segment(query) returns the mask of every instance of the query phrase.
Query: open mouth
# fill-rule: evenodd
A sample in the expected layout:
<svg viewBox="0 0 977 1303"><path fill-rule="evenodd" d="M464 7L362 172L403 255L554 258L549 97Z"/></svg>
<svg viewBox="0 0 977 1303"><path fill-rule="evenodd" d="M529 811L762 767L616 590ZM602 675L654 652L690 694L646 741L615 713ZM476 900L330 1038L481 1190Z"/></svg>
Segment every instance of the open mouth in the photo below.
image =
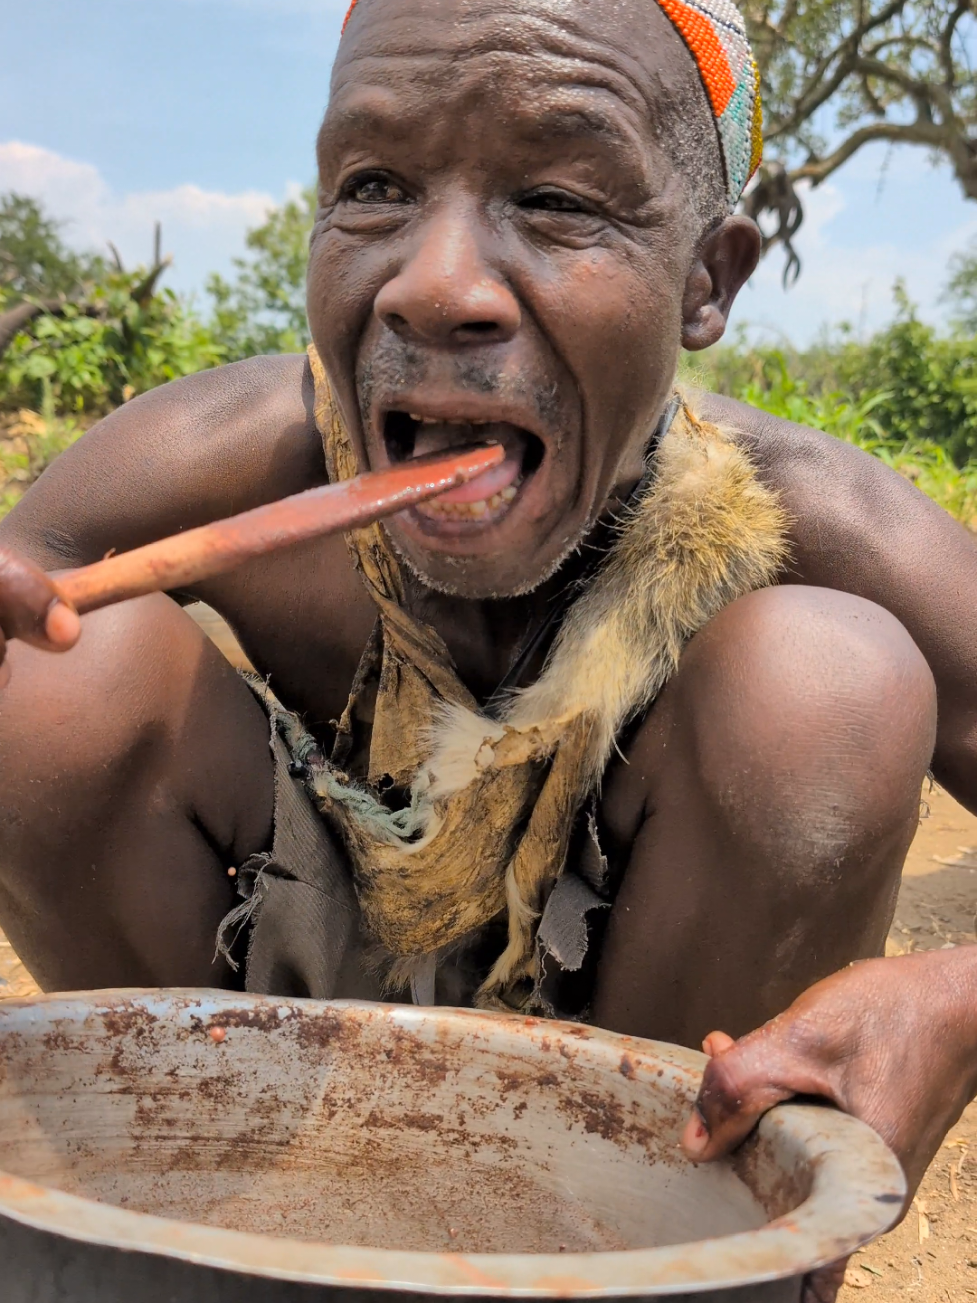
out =
<svg viewBox="0 0 977 1303"><path fill-rule="evenodd" d="M400 462L486 443L501 443L506 453L503 463L472 480L411 509L416 516L440 529L448 526L464 531L497 523L512 510L543 460L545 449L541 439L528 430L508 422L471 417L446 418L442 416L390 409L384 417L383 431L386 448L391 462Z"/></svg>

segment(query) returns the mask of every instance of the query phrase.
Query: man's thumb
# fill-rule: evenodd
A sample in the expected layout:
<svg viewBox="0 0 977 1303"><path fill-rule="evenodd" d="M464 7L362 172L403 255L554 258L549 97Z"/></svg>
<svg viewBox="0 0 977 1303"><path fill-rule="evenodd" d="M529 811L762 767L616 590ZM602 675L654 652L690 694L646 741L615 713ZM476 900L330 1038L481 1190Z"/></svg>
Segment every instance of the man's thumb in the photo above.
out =
<svg viewBox="0 0 977 1303"><path fill-rule="evenodd" d="M772 1026L768 1025L715 1054L706 1068L693 1112L682 1134L681 1145L687 1156L697 1162L714 1160L727 1154L743 1141L766 1111L796 1094L830 1094L811 1063L802 1059L786 1047ZM718 1048L715 1032L707 1041Z"/></svg>

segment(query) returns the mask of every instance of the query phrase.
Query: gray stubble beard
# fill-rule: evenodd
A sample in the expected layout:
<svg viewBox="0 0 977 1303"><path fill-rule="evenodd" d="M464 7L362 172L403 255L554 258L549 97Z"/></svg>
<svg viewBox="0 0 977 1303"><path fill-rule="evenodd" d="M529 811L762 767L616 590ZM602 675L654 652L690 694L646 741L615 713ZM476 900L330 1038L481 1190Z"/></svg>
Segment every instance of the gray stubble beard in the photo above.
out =
<svg viewBox="0 0 977 1303"><path fill-rule="evenodd" d="M490 589L474 592L463 584L456 585L428 574L400 547L390 532L384 531L400 561L404 564L414 579L433 591L449 596L474 601L513 599L529 595L553 577L567 561L581 546L593 528L595 522L588 522L580 530L577 535L568 540L555 558L541 571L530 580L506 591ZM464 559L448 556L443 559L447 565L461 567L465 565Z"/></svg>

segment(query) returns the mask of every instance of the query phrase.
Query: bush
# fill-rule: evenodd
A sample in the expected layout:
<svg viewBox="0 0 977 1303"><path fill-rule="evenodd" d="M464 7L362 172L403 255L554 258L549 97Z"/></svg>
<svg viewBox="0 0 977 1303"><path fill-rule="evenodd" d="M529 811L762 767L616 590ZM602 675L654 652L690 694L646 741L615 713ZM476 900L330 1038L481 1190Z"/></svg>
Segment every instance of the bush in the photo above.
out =
<svg viewBox="0 0 977 1303"><path fill-rule="evenodd" d="M161 255L159 225L153 267L126 271L113 248L113 265L97 254L72 252L62 243L59 225L47 217L36 201L12 193L0 197L0 314L30 303L39 309L20 329L12 338L5 327L3 338L6 347L0 359L0 410L39 409L46 403L58 414L104 413L138 392L225 361L228 353L211 330L173 291L159 289L159 281L170 262Z"/></svg>
<svg viewBox="0 0 977 1303"><path fill-rule="evenodd" d="M147 275L143 270L108 273L83 304L66 303L57 315L43 314L17 335L0 361L0 409L40 408L48 385L57 411L65 414L86 412L103 414L134 395L168 381L222 363L227 356L204 322L190 312L171 290L156 291L142 303L133 296Z"/></svg>
<svg viewBox="0 0 977 1303"><path fill-rule="evenodd" d="M802 352L786 347L747 348L742 337L686 365L708 387L766 408L771 402L779 407L776 414L787 416L789 405L808 414L788 417L848 437L841 428L871 417L871 436L916 444L935 443L961 468L977 455L977 338L969 334L942 336L918 318L902 287L896 286L896 320L865 343L856 342L844 328L836 336Z"/></svg>
<svg viewBox="0 0 977 1303"><path fill-rule="evenodd" d="M252 257L234 259L238 277L233 283L214 273L206 285L214 304L212 323L214 336L231 361L261 354L276 354L304 351L310 339L305 310L305 287L310 238L317 201L315 187L308 187L298 197L271 211L264 224L247 232L246 245Z"/></svg>
<svg viewBox="0 0 977 1303"><path fill-rule="evenodd" d="M977 398L971 378L977 354L977 340L962 338L942 339L908 313L863 346L844 339L834 347L824 343L804 353L781 348L748 349L741 341L710 354L683 358L680 379L727 394L771 414L834 435L882 459L967 526L977 532L977 458L967 454L977 451ZM953 428L950 418L956 411L960 424Z"/></svg>

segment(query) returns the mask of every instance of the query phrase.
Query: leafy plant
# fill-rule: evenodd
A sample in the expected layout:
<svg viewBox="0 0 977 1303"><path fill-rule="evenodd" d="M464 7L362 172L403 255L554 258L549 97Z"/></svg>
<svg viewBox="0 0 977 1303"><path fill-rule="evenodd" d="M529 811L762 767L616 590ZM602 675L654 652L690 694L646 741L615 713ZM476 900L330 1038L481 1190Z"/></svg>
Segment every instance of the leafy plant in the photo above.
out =
<svg viewBox="0 0 977 1303"><path fill-rule="evenodd" d="M16 336L0 362L0 405L6 408L38 408L48 385L57 410L64 413L106 412L136 394L172 379L222 363L227 355L203 322L188 310L171 290L158 291L142 303L132 295L145 275L142 269L133 272L113 271L98 285L84 309L68 302L58 316L44 314Z"/></svg>
<svg viewBox="0 0 977 1303"><path fill-rule="evenodd" d="M234 260L238 276L233 283L214 273L206 286L214 304L212 327L216 340L231 360L262 354L303 351L310 339L306 318L305 288L308 247L316 206L316 188L308 187L300 196L271 211L265 223L246 234L246 245L253 256Z"/></svg>
<svg viewBox="0 0 977 1303"><path fill-rule="evenodd" d="M977 335L977 240L967 250L956 254L951 259L949 268L950 276L943 298L956 305L955 324L962 333Z"/></svg>
<svg viewBox="0 0 977 1303"><path fill-rule="evenodd" d="M805 422L846 436L829 421L829 409L838 405L838 422L863 420L870 412L875 434L881 430L887 438L914 444L930 441L940 446L961 467L977 455L977 339L972 335L941 335L918 317L902 286L895 286L897 314L891 325L860 343L846 329L802 352L788 346L750 348L742 333L731 344L711 351L695 364L705 386L762 405L772 402L796 405L801 396L809 400ZM828 425L820 425L819 412Z"/></svg>
<svg viewBox="0 0 977 1303"><path fill-rule="evenodd" d="M970 528L977 531L977 412L973 382L977 343L972 339L941 339L903 305L902 317L863 346L843 336L836 344L823 343L803 353L784 347L749 349L742 339L713 353L684 359L679 378L729 395L779 417L826 432L879 457Z"/></svg>
<svg viewBox="0 0 977 1303"><path fill-rule="evenodd" d="M9 306L31 296L48 297L76 293L85 282L96 280L105 272L105 261L97 255L76 252L66 246L61 237L62 225L45 215L40 204L33 198L10 192L0 196L0 306Z"/></svg>
<svg viewBox="0 0 977 1303"><path fill-rule="evenodd" d="M12 194L0 198L0 263L8 277L4 301L0 303L0 410L40 409L49 399L59 413L104 413L134 395L163 382L221 363L228 356L207 325L173 292L158 286L170 259L162 257L158 225L153 266L127 272L114 248L112 264L96 255L70 253L61 242L58 225L45 216L38 203Z"/></svg>

